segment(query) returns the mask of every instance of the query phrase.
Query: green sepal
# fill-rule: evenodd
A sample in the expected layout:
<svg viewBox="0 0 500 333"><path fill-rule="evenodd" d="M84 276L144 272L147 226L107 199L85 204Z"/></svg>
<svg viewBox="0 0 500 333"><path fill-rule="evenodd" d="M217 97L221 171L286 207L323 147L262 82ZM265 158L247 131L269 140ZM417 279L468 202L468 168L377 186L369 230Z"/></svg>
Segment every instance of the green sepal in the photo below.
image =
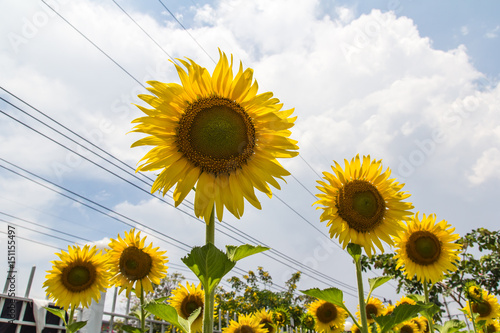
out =
<svg viewBox="0 0 500 333"><path fill-rule="evenodd" d="M205 289L205 293L211 293L215 288L223 277L235 266L235 262L229 259L227 255L216 247L211 242L201 247L194 247L188 255L181 259L195 274L199 279Z"/></svg>
<svg viewBox="0 0 500 333"><path fill-rule="evenodd" d="M64 325L66 326L66 311L63 309L56 308L44 307L45 309L63 320Z"/></svg>
<svg viewBox="0 0 500 333"><path fill-rule="evenodd" d="M459 320L453 319L448 321L443 325L434 325L434 328L440 332L441 333L453 333L457 332L461 329L466 327L466 325L463 321Z"/></svg>
<svg viewBox="0 0 500 333"><path fill-rule="evenodd" d="M331 303L340 307L345 308L345 306L343 302L343 292L339 289L333 287L331 288L321 290L318 288L314 288L306 290L302 290L301 292L309 296L311 296Z"/></svg>
<svg viewBox="0 0 500 333"><path fill-rule="evenodd" d="M146 305L145 309L152 314L172 324L185 333L190 333L191 324L197 319L201 312L201 307L195 310L190 316L187 320L179 316L176 309L172 306L168 304L162 303L157 303L153 302Z"/></svg>
<svg viewBox="0 0 500 333"><path fill-rule="evenodd" d="M347 246L347 251L353 258L355 262L358 262L361 256L362 252L361 246L357 244L351 243L350 242Z"/></svg>
<svg viewBox="0 0 500 333"><path fill-rule="evenodd" d="M271 248L260 246L261 245L255 246L247 244L243 245L238 246L228 245L226 246L226 250L227 256L230 260L235 262L251 255L259 253L270 249Z"/></svg>
<svg viewBox="0 0 500 333"><path fill-rule="evenodd" d="M385 333L393 329L397 325L413 318L419 313L431 307L433 305L428 305L421 303L413 305L407 304L402 304L396 307L393 312L389 315L375 317L373 318L377 323L380 327L379 333Z"/></svg>
<svg viewBox="0 0 500 333"><path fill-rule="evenodd" d="M80 329L84 327L87 323L87 321L78 321L80 322L75 322L65 328L67 328L67 333L73 332L77 332Z"/></svg>

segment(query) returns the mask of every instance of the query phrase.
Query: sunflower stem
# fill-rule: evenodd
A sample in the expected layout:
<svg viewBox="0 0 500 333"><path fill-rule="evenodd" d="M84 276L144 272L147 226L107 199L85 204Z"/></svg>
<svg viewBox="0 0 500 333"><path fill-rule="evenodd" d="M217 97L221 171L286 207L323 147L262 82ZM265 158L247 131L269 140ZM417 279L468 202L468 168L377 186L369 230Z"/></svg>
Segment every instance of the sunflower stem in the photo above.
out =
<svg viewBox="0 0 500 333"><path fill-rule="evenodd" d="M426 304L430 304L429 297L429 288L427 280L424 280L423 285L425 301ZM427 315L430 317L428 319L429 323L429 327L430 333L434 333L433 319L431 315Z"/></svg>
<svg viewBox="0 0 500 333"><path fill-rule="evenodd" d="M470 299L469 304L469 312L471 316L472 319L471 320L473 327L475 333L477 333L477 330L475 322L474 314L472 310L472 302Z"/></svg>
<svg viewBox="0 0 500 333"><path fill-rule="evenodd" d="M144 289L142 283L142 279L140 280L141 290L140 297L141 319L141 331L144 332L145 332L145 316L144 293Z"/></svg>
<svg viewBox="0 0 500 333"><path fill-rule="evenodd" d="M210 290L212 291L205 290L203 318L203 333L213 333L213 316L214 302L215 290ZM215 206L214 206L210 215L210 219L206 225L206 244L210 243L214 244L215 234Z"/></svg>
<svg viewBox="0 0 500 333"><path fill-rule="evenodd" d="M358 289L359 306L360 310L361 324L361 332L364 333L368 333L368 328L366 312L366 306L364 297L363 284L361 268L361 262L360 258L355 259L356 273Z"/></svg>
<svg viewBox="0 0 500 333"><path fill-rule="evenodd" d="M66 327L69 327L73 322L73 318L76 306L77 305L72 305L71 308L70 313L68 317L68 321L67 322ZM73 332L70 330L69 330L69 333Z"/></svg>

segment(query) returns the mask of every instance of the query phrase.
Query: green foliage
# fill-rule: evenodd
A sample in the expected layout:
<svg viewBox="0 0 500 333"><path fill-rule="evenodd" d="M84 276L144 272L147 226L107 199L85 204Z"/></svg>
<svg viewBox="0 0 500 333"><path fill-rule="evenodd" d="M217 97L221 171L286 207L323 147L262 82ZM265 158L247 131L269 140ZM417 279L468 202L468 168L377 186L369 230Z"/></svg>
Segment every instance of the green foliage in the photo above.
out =
<svg viewBox="0 0 500 333"><path fill-rule="evenodd" d="M172 324L185 333L189 333L191 332L190 328L192 323L199 316L201 312L201 308L196 309L190 316L187 320L179 316L175 308L170 305L163 303L151 302L145 307L147 311L151 313L157 317L166 321Z"/></svg>
<svg viewBox="0 0 500 333"><path fill-rule="evenodd" d="M280 308L286 309L289 314L292 318L295 326L299 326L306 311L305 305L312 301L312 297L304 295L297 294L297 285L301 277L301 272L297 272L292 274L289 280L285 281L286 290L278 292L271 291L269 288L273 284L271 275L261 267L258 267L256 272L251 270L241 278L234 276L226 280L231 285L231 290L227 291L222 287L218 287L216 294L216 302L219 308L224 314L228 313L231 319L234 313L243 314L249 314L263 309L268 309L272 310ZM222 321L222 325L225 326L225 316L223 315Z"/></svg>
<svg viewBox="0 0 500 333"><path fill-rule="evenodd" d="M414 305L406 304L399 305L395 308L392 314L384 316L373 317L374 319L380 327L379 333L385 333L391 330L397 325L417 316L419 313L432 306L433 305L427 305L420 302Z"/></svg>

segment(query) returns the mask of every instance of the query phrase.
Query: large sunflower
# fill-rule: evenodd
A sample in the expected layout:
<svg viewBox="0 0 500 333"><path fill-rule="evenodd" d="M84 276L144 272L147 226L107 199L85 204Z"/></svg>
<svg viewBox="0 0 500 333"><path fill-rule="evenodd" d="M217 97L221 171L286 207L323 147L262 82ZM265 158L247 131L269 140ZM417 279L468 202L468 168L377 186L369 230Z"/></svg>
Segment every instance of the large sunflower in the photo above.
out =
<svg viewBox="0 0 500 333"><path fill-rule="evenodd" d="M191 332L195 333L202 331L203 318L204 298L205 295L204 290L201 289L201 283L196 286L193 284L186 283L186 288L180 284L178 288L172 291L172 294L169 301L172 306L176 309L178 314L184 319L188 319L192 312L201 307L201 312L191 326Z"/></svg>
<svg viewBox="0 0 500 333"><path fill-rule="evenodd" d="M276 331L276 327L274 323L273 324L273 320L271 312L266 310L267 309L261 309L261 310L255 313L254 314L255 317L259 324L263 324L263 328L268 331L266 332L268 333L275 333Z"/></svg>
<svg viewBox="0 0 500 333"><path fill-rule="evenodd" d="M112 275L111 284L120 287L120 293L126 288L127 297L134 288L137 295L140 295L142 286L145 292L153 292L153 288L152 283L159 284L161 279L166 275L167 266L165 265L168 261L164 255L167 251L159 251L159 248L154 248L152 243L145 247L146 236L141 239L141 231L137 232L133 228L129 233L125 232L125 236L123 240L119 234L116 240L112 239L109 244L110 250L108 250L109 260L109 269Z"/></svg>
<svg viewBox="0 0 500 333"><path fill-rule="evenodd" d="M455 229L444 220L440 222L436 223L436 216L432 214L428 216L424 214L422 220L420 221L417 213L408 223L406 230L395 237L396 245L395 249L397 262L396 268L401 268L408 279L412 279L416 275L418 280L422 282L427 281L434 283L440 281L443 277L444 273L448 271L455 271L457 268L456 264L459 260L458 254L462 246L454 242L461 236L452 233Z"/></svg>
<svg viewBox="0 0 500 333"><path fill-rule="evenodd" d="M315 331L329 333L335 331L339 329L343 329L345 325L345 321L348 315L345 310L329 302L322 300L317 300L308 305L308 312L314 317L315 321Z"/></svg>
<svg viewBox="0 0 500 333"><path fill-rule="evenodd" d="M56 254L61 260L52 261L53 266L51 271L47 271L46 280L43 285L46 290L47 296L55 300L56 305L61 307L67 310L71 307L89 307L93 298L97 303L101 296L101 292L105 291L108 286L109 274L106 268L106 262L107 258L94 246L85 245L83 248L76 246L68 246L68 252L62 251Z"/></svg>
<svg viewBox="0 0 500 333"><path fill-rule="evenodd" d="M386 309L381 300L377 298L371 297L370 298L366 303L365 305L366 311L366 315L368 323L368 324L372 324L376 321L372 318L375 317L386 315ZM356 314L359 319L360 317L360 313L359 310ZM358 307L359 309L359 304Z"/></svg>
<svg viewBox="0 0 500 333"><path fill-rule="evenodd" d="M495 319L500 318L500 306L496 297L483 290L483 294L480 301L472 301L472 310L476 322L485 321L487 325L492 323ZM469 308L470 301L466 301L466 305L463 309L467 314L469 318L472 318Z"/></svg>
<svg viewBox="0 0 500 333"><path fill-rule="evenodd" d="M412 204L401 201L411 196L405 192L399 192L405 184L400 184L393 179L389 179L390 170L382 171L381 161L370 160L370 156L364 156L362 162L358 155L350 161L345 160L345 170L335 161L335 167L331 166L334 174L323 172L325 181L317 181L321 186L316 187L322 192L316 196L320 199L314 203L319 204L324 210L321 216L321 222L328 221L327 225L330 229L330 237L338 237L344 248L351 242L364 247L367 254L371 256L375 245L383 252L381 240L393 246L392 236L403 229L401 221L411 214L409 210L413 208Z"/></svg>
<svg viewBox="0 0 500 333"><path fill-rule="evenodd" d="M266 333L266 329L264 329L263 324L259 324L255 316L250 314L248 315L241 315L238 317L238 321L230 320L230 325L222 329L222 333Z"/></svg>
<svg viewBox="0 0 500 333"><path fill-rule="evenodd" d="M218 219L222 220L224 207L238 218L244 213L244 198L254 206L260 209L261 205L254 192L254 187L272 197L270 186L281 189L276 179L289 175L276 159L297 156L297 142L288 138L296 117L290 118L294 110L281 110L282 104L269 92L257 95L258 85L254 82L252 69L243 70L241 63L238 72L233 76L233 59L230 64L225 54L220 52L220 58L212 75L204 68L188 58L189 62L179 60L187 70L175 65L182 84L168 84L155 81L147 82L153 87L147 89L156 96L138 95L141 99L154 108L150 109L138 106L147 116L136 119L133 131L150 135L134 143L132 147L145 145L154 146L142 159L137 171L161 170L152 187L152 193L160 189L164 194L177 183L173 196L176 205L180 204L196 184L194 209L197 217L204 217L208 223L214 202Z"/></svg>

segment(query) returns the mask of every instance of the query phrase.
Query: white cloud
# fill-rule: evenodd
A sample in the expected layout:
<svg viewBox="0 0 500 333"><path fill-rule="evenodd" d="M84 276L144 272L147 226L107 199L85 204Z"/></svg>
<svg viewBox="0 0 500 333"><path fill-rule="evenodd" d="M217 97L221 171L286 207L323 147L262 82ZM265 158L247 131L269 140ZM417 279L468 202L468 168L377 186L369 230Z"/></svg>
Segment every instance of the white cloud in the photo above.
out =
<svg viewBox="0 0 500 333"><path fill-rule="evenodd" d="M500 179L500 151L496 148L490 148L482 153L480 158L476 162L472 168L473 174L468 177L472 184L478 185L484 182L490 178L495 178Z"/></svg>
<svg viewBox="0 0 500 333"><path fill-rule="evenodd" d="M500 30L500 25L499 25L485 33L484 37L489 39L493 39L497 37L498 37L498 33Z"/></svg>

